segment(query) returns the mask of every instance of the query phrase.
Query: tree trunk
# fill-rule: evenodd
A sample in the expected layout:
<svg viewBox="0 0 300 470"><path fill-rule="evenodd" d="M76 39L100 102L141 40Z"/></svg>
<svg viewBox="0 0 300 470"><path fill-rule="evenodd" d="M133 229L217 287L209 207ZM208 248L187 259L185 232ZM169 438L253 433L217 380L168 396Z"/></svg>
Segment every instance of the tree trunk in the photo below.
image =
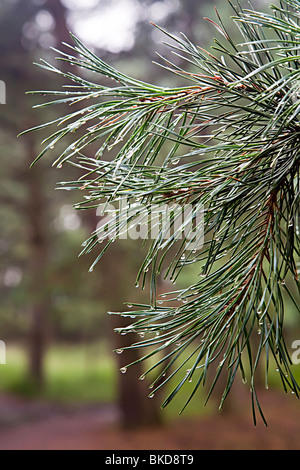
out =
<svg viewBox="0 0 300 470"><path fill-rule="evenodd" d="M28 272L30 277L29 286L31 297L31 303L30 307L31 317L31 323L29 337L29 368L31 377L37 387L42 388L45 380L44 373L44 361L48 333L48 319L50 299L47 283L47 271L49 251L49 241L47 233L47 225L49 222L47 215L47 205L45 193L45 186L43 180L43 167L40 163L29 170L29 167L36 156L35 142L32 135L28 134L21 139L26 148L28 166L25 171L25 180L27 184L28 197L27 200L26 213L28 225L28 238L30 250L28 268ZM59 42L70 40L66 20L66 9L63 5L60 0L48 0L45 5L53 16L56 24L55 28L56 36ZM26 123L25 128L33 127L35 122Z"/></svg>
<svg viewBox="0 0 300 470"><path fill-rule="evenodd" d="M60 43L64 42L69 43L70 39L69 29L68 29L66 16L67 12L67 8L62 4L61 0L47 0L46 7L52 15L55 21L55 36L58 42ZM61 50L68 51L70 50L66 46L59 44Z"/></svg>
<svg viewBox="0 0 300 470"><path fill-rule="evenodd" d="M135 333L129 333L125 335L117 334L114 329L130 325L132 320L123 318L118 315L111 315L112 344L115 350L123 351L122 354L116 354L116 359L118 367L124 373L120 373L118 378L119 390L119 405L121 413L121 423L124 428L131 428L140 426L161 424L161 416L157 399L149 399L150 390L146 388L150 385L146 377L142 382L139 378L144 372L143 363L138 363L126 369L123 367L140 359L140 353L138 349L124 349L142 339ZM130 261L130 254L124 250L114 249L109 258L109 262L104 267L106 280L105 289L108 295L109 302L113 310L120 311L128 309L123 303L129 291L127 284L128 280L126 274L130 268L128 265Z"/></svg>
<svg viewBox="0 0 300 470"><path fill-rule="evenodd" d="M30 277L29 284L31 303L31 320L29 354L29 359L31 376L37 386L42 388L44 381L44 370L43 366L46 344L47 330L46 326L49 308L49 298L46 275L47 270L49 246L47 231L47 205L45 200L43 180L43 169L40 164L25 172L26 173L28 197L26 210L27 214L29 247L30 247L28 268L28 272ZM28 166L32 163L35 155L34 141L31 134L23 140L26 146Z"/></svg>
<svg viewBox="0 0 300 470"><path fill-rule="evenodd" d="M123 349L134 343L140 341L140 337L135 333L129 333L125 335L117 334L113 329L128 326L130 320L118 315L109 315L109 326L110 332L111 346L112 350L123 350L122 354L115 353L114 358L116 362L118 370L118 403L120 414L121 426L124 428L131 428L140 426L160 424L161 420L161 416L156 398L150 400L147 395L151 392L146 388L148 383L146 379L142 381L139 378L143 372L142 364L136 364L125 371L127 372L122 374L120 370L126 365L136 361L141 357L137 349ZM124 303L127 300L131 290L130 280L128 274L133 272L132 264L131 257L134 254L125 248L118 246L116 241L116 244L110 247L97 266L102 278L101 288L99 294L104 299L112 312L118 312L128 309ZM88 226L90 231L94 231L99 221L94 210L84 212L83 217Z"/></svg>

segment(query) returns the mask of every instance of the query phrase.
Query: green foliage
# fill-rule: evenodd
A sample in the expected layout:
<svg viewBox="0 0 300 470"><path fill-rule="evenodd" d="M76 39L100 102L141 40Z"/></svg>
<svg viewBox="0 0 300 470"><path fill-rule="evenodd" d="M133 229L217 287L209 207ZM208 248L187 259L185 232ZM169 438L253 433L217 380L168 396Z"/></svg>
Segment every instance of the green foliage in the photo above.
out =
<svg viewBox="0 0 300 470"><path fill-rule="evenodd" d="M257 395L255 378L260 364L264 363L264 380L267 388L270 366L278 368L283 388L299 397L299 386L291 371L291 362L284 336L285 306L282 296L287 295L297 310L299 289L296 260L299 255L299 221L300 77L299 60L300 38L300 1L283 0L268 14L233 6L235 24L240 32L241 44L234 43L219 17L216 26L219 39L214 40L213 53L192 44L184 35L178 38L166 33L172 41L171 47L176 59L160 65L190 83L186 86L171 88L155 86L129 77L102 61L74 36L70 54L60 53L59 59L82 69L82 77L42 61L41 67L47 71L57 73L69 80L66 90L41 92L57 98L37 106L69 104L72 111L34 129L56 126L54 132L44 140L44 148L37 161L68 136L72 141L55 159L54 165L59 167L66 162L79 168L83 175L78 180L60 183L61 188L86 191L88 195L75 206L79 209L96 207L102 202L118 202L126 196L130 208L137 210L142 203L146 207L170 205L201 204L205 207L204 223L205 241L203 249L190 251L185 239L179 243L174 236L163 238L164 226L148 247L137 280L143 286L148 275L152 286L150 306L135 305L135 309L121 314L136 319L132 324L118 332L136 331L144 337L130 348L148 348L143 359L157 357L147 373L160 369L151 386L151 396L189 365L183 377L163 402L164 408L186 383L192 382L186 404L208 380L210 370L214 373L208 397L221 376L225 375L226 381L220 407L228 395L238 372L250 383L254 421L257 407L265 422ZM190 286L157 299L156 279L163 271L174 283L183 268L197 262L200 277ZM94 262L99 261L112 242L107 230L123 229L124 220L117 215L111 226L101 228L85 242L82 254L99 247L99 241L107 241ZM117 84L109 87L90 80L87 71L111 78ZM126 223L139 223L130 211Z"/></svg>
<svg viewBox="0 0 300 470"><path fill-rule="evenodd" d="M0 384L2 391L29 397L37 397L59 403L71 404L90 403L114 403L116 399L116 384L117 378L113 358L108 352L108 348L105 340L98 343L92 343L88 345L78 344L73 345L61 344L50 345L45 360L45 368L47 379L45 385L42 390L36 385L28 373L27 368L26 352L22 346L13 344L7 344L7 356L9 360L1 372Z"/></svg>

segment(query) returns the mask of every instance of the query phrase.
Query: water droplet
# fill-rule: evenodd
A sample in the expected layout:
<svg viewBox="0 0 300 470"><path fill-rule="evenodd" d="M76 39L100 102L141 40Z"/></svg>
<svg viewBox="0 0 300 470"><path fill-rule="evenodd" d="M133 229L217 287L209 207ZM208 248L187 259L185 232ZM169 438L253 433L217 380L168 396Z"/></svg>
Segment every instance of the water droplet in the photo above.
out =
<svg viewBox="0 0 300 470"><path fill-rule="evenodd" d="M120 367L120 372L123 374L127 372L127 367L122 367L121 369Z"/></svg>
<svg viewBox="0 0 300 470"><path fill-rule="evenodd" d="M179 163L180 161L180 159L179 158L175 158L172 160L172 164L175 165Z"/></svg>
<svg viewBox="0 0 300 470"><path fill-rule="evenodd" d="M129 308L132 308L132 304L127 304L128 309Z"/></svg>
<svg viewBox="0 0 300 470"><path fill-rule="evenodd" d="M153 393L149 395L149 398L153 398L154 397L154 393Z"/></svg>
<svg viewBox="0 0 300 470"><path fill-rule="evenodd" d="M141 379L141 381L145 379L145 375L141 375L139 378L140 381Z"/></svg>
<svg viewBox="0 0 300 470"><path fill-rule="evenodd" d="M89 272L93 272L94 268L92 266L89 268Z"/></svg>
<svg viewBox="0 0 300 470"><path fill-rule="evenodd" d="M117 349L115 352L118 354L122 354L123 353L123 349Z"/></svg>

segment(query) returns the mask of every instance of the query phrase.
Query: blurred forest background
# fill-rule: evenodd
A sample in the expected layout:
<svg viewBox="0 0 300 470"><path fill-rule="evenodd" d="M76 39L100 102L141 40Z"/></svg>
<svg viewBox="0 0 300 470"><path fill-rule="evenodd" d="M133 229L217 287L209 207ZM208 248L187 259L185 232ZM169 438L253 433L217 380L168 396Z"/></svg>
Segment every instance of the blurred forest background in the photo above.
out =
<svg viewBox="0 0 300 470"><path fill-rule="evenodd" d="M142 254L133 241L117 242L90 274L88 270L94 255L78 257L82 243L96 226L97 218L93 211L74 212L72 204L82 199L77 193L55 190L56 182L69 180L76 170L66 166L59 170L51 168L49 156L30 170L30 165L39 152L42 133L33 133L17 138L20 131L55 118L59 110L55 108L31 109L41 98L25 94L27 90L56 89L64 82L33 65L41 57L53 63L55 55L50 46L64 50L63 42L70 43L69 31L73 32L107 62L126 73L142 80L169 86L175 83L176 78L152 62L159 60L156 51L167 57L170 52L163 42L166 38L150 21L177 35L182 31L194 42L204 47L211 46L215 30L203 17L216 19L213 7L215 3L226 25L232 12L228 2L200 0L2 0L0 4L0 79L6 83L6 104L0 105L1 180L0 189L0 290L1 294L0 315L0 337L7 345L7 364L0 367L0 427L4 419L1 415L1 397L13 396L36 402L41 400L62 405L83 406L98 404L117 410L118 421L125 427L164 423L176 416L180 408L178 400L162 413L159 409L160 397L149 401L146 380L142 382L136 379L141 373L139 366L120 375L119 368L136 358L137 352L128 352L118 355L112 351L128 344L135 338L114 334L112 329L120 325L120 318L108 315L106 311L121 311L124 307L124 301L148 300L147 292L141 292L135 288L135 280ZM192 402L186 414L202 417L205 412L200 398ZM287 329L291 329L291 341L296 338L296 318L291 305L287 319ZM198 274L196 266L181 279L182 285ZM258 0L251 2L255 7L266 8L266 0ZM241 408L250 406L248 394ZM233 398L227 407L236 407L234 392ZM162 289L168 289L167 283L162 281ZM274 387L278 380L274 377Z"/></svg>

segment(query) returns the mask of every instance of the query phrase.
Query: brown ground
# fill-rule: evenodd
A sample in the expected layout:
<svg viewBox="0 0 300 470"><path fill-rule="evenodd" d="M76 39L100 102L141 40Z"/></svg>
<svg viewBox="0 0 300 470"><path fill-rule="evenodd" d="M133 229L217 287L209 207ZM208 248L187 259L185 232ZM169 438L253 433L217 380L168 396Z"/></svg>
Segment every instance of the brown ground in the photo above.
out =
<svg viewBox="0 0 300 470"><path fill-rule="evenodd" d="M195 419L180 417L173 424L157 428L147 428L136 431L123 431L119 429L117 411L112 407L87 407L83 409L66 409L43 403L31 403L15 398L4 396L0 397L0 450L194 450L198 449L215 450L300 450L300 428L299 401L293 397L277 392L267 391L261 394L260 400L268 421L267 429L260 421L254 428L248 402L233 413L215 414Z"/></svg>

